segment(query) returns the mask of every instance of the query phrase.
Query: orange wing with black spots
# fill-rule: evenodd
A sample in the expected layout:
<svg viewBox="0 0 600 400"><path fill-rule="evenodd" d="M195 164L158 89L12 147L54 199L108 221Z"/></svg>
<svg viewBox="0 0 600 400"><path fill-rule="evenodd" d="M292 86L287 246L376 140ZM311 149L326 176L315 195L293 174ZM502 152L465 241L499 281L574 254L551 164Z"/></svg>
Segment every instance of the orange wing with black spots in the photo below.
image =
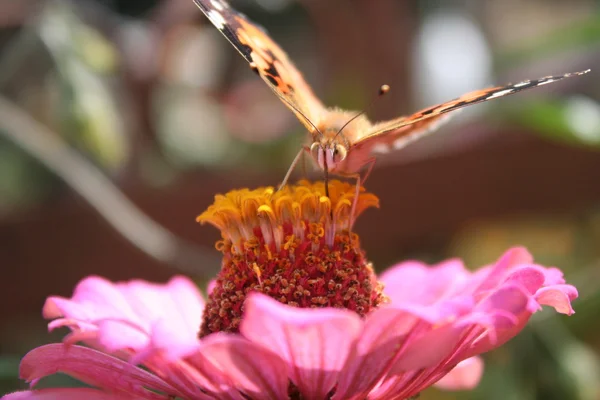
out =
<svg viewBox="0 0 600 400"><path fill-rule="evenodd" d="M528 89L558 81L562 79L587 73L590 70L556 76L552 76L471 92L451 101L424 109L411 115L373 124L363 115L338 109L327 109L314 94L298 70L288 58L286 54L261 28L230 7L225 0L193 0L220 32L226 37L274 92L296 115L312 135L311 149L311 154L321 169L343 176L354 176L367 165L373 163L372 153L388 151L401 148L432 131L452 112L467 106L516 93ZM290 172L298 160L297 156L290 168ZM284 183L290 175L288 170Z"/></svg>
<svg viewBox="0 0 600 400"><path fill-rule="evenodd" d="M289 59L287 55L265 32L262 28L251 22L242 14L233 9L223 0L193 0L213 24L230 42L250 64L251 68L260 75L267 84L284 103L287 107L291 109L312 134L316 134L315 129L310 121L318 121L325 112L325 108L305 81L302 75Z"/></svg>
<svg viewBox="0 0 600 400"><path fill-rule="evenodd" d="M364 136L353 139L356 145L373 141L386 145L393 145L394 149L401 148L425 134L435 129L439 123L446 118L446 114L470 105L509 95L525 90L558 81L569 77L582 75L590 71L589 69L584 71L555 76L549 76L534 80L528 80L513 84L469 92L456 99L421 110L409 116L382 122L373 125L371 129Z"/></svg>

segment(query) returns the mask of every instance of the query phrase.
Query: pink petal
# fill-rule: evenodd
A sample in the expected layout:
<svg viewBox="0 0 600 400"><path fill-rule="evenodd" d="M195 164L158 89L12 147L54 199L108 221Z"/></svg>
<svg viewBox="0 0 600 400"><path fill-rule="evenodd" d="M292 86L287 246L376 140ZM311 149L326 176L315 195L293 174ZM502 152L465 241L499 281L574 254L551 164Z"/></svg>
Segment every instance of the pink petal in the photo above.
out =
<svg viewBox="0 0 600 400"><path fill-rule="evenodd" d="M456 296L447 300L438 301L437 303L427 306L407 303L403 304L392 303L391 308L395 308L399 310L407 312L420 318L432 324L436 324L453 319L466 314L472 310L475 305L473 299L468 296Z"/></svg>
<svg viewBox="0 0 600 400"><path fill-rule="evenodd" d="M488 291L498 286L504 280L508 273L508 271L521 264L529 264L533 262L533 258L529 252L523 247L514 247L505 252L495 264L492 268L486 271L486 276L479 285L476 292L480 293Z"/></svg>
<svg viewBox="0 0 600 400"><path fill-rule="evenodd" d="M209 294L213 291L217 284L217 280L215 279L213 279L209 281L207 285L207 293L209 293Z"/></svg>
<svg viewBox="0 0 600 400"><path fill-rule="evenodd" d="M96 321L96 335L94 343L98 343L102 349L109 353L113 353L123 349L130 349L136 351L140 351L148 347L150 343L150 338L148 333L140 327L132 324L128 321L108 319ZM90 341L85 341L86 344L94 346Z"/></svg>
<svg viewBox="0 0 600 400"><path fill-rule="evenodd" d="M483 300L477 307L478 310L489 313L495 312L501 310L511 315L516 316L527 310L530 302L530 298L527 294L526 290L522 287L510 284L502 287Z"/></svg>
<svg viewBox="0 0 600 400"><path fill-rule="evenodd" d="M65 373L93 386L130 395L140 396L145 399L161 399L165 397L149 391L150 389L172 395L181 395L178 391L156 376L119 359L89 348L78 346L68 346L61 344L51 344L36 348L25 355L21 362L20 369L20 377L35 385L40 378L60 372Z"/></svg>
<svg viewBox="0 0 600 400"><path fill-rule="evenodd" d="M528 293L533 294L544 284L545 276L543 269L534 265L523 265L512 270L503 283L503 285L510 284L516 284L526 289Z"/></svg>
<svg viewBox="0 0 600 400"><path fill-rule="evenodd" d="M328 392L334 387L338 376L362 328L361 320L355 313L345 310L328 308L320 309L300 309L287 306L259 293L251 293L245 301L245 314L240 327L240 332L251 341L261 345L282 357L291 367L290 378L304 397L312 399L325 398Z"/></svg>
<svg viewBox="0 0 600 400"><path fill-rule="evenodd" d="M477 335L473 335L475 326L458 320L456 324L449 324L424 333L408 344L406 350L402 352L387 373L383 381L369 395L376 399L399 398L408 398L430 386L451 370L462 356L460 349Z"/></svg>
<svg viewBox="0 0 600 400"><path fill-rule="evenodd" d="M59 388L57 389L46 389L31 391L24 391L7 394L0 398L0 400L74 400L131 400L131 396L104 392L95 389L87 388Z"/></svg>
<svg viewBox="0 0 600 400"><path fill-rule="evenodd" d="M545 274L545 279L544 286L557 285L566 283L565 282L564 275L562 271L560 269L556 268L544 268Z"/></svg>
<svg viewBox="0 0 600 400"><path fill-rule="evenodd" d="M227 400L243 400L242 394L237 390L236 383L229 378L227 371L223 371L215 366L208 358L204 356L203 352L200 350L186 358L186 363L190 364L190 369L186 373L190 375L194 384L200 387L212 398Z"/></svg>
<svg viewBox="0 0 600 400"><path fill-rule="evenodd" d="M116 285L126 298L128 303L137 315L151 324L158 320L165 320L171 323L176 323L178 329L184 330L192 335L196 336L200 325L204 306L204 301L194 283L185 277L175 276L166 285L150 283L145 281L137 280L124 283L117 283Z"/></svg>
<svg viewBox="0 0 600 400"><path fill-rule="evenodd" d="M380 340L388 345L388 353L373 351L370 355L385 367L385 377L372 386L375 374L369 371L369 363L362 371L359 366L363 361L359 355L354 353L339 381L337 392L341 398L408 398L448 374L439 385L457 388L472 388L478 381L482 373L482 365L480 359L464 360L499 346L521 331L533 313L541 309L541 304L554 306L557 311L572 314L571 301L578 296L575 288L565 284L560 270L533 264L532 256L523 248L517 247L508 251L493 265L482 268L473 273L466 271L458 261L453 260L431 267L415 262L402 263L383 276L386 292L392 299L390 307L413 316L416 320L408 333L397 342ZM369 318L384 309L380 308L367 317L365 332L370 328ZM365 380L357 371L365 372ZM371 390L367 393L361 392L366 388ZM385 330L385 324L381 324L381 330ZM359 341L361 345L364 334Z"/></svg>
<svg viewBox="0 0 600 400"><path fill-rule="evenodd" d="M366 317L363 331L354 350L340 375L334 399L364 399L368 393L380 380L392 361L403 348L406 341L418 326L422 325L421 320L416 316L401 310L389 307L383 307L376 310Z"/></svg>
<svg viewBox="0 0 600 400"><path fill-rule="evenodd" d="M468 278L470 274L464 267L463 263L459 260L449 260L442 263L432 266L427 265L416 261L409 261L401 263L387 270L380 276L380 281L384 283L384 292L389 296L393 303L398 304L407 302L427 305L431 304L447 295L454 290L457 286L461 286Z"/></svg>
<svg viewBox="0 0 600 400"><path fill-rule="evenodd" d="M152 349L160 353L165 359L170 361L179 359L195 352L199 345L199 340L197 334L192 335L193 330L179 329L183 324L175 324L176 317L168 321L164 320L157 321L152 327ZM197 330L199 329L200 325L198 325Z"/></svg>
<svg viewBox="0 0 600 400"><path fill-rule="evenodd" d="M482 376L484 368L483 360L479 357L472 357L458 363L450 372L436 383L435 386L441 389L454 391L459 390L470 390L477 386Z"/></svg>
<svg viewBox="0 0 600 400"><path fill-rule="evenodd" d="M571 305L571 301L579 296L577 290L573 285L556 285L548 287L542 288L535 294L536 300L541 304L553 307L558 312L563 314L572 315L574 311Z"/></svg>
<svg viewBox="0 0 600 400"><path fill-rule="evenodd" d="M473 356L478 355L499 347L518 334L524 327L527 323L531 314L527 313L522 313L517 319L505 320L501 323L502 319L499 315L491 315L489 319L488 330L482 335L471 343L469 347L462 350L461 354L454 358L456 360L465 359ZM486 323L481 325L485 327Z"/></svg>
<svg viewBox="0 0 600 400"><path fill-rule="evenodd" d="M44 316L53 317L66 316L49 324L50 329L60 326L69 326L74 330L87 333L83 335L75 335L73 339L87 338L86 343L94 346L98 345L107 352L114 353L125 348L144 354L159 352L168 359L173 360L194 352L198 344L197 334L200 325L204 302L197 288L188 278L174 277L166 285L150 283L138 280L114 284L102 278L92 276L81 281L77 286L73 298L49 297L44 307Z"/></svg>
<svg viewBox="0 0 600 400"><path fill-rule="evenodd" d="M476 355L498 347L509 340L521 331L528 321L533 312L538 310L541 304L553 306L559 312L570 315L574 312L569 301L577 297L577 290L572 285L557 285L539 289L533 297L528 297L520 287L506 286L498 291L491 297L478 306L491 316L497 311L506 312L513 316L513 320L508 323L497 317L502 314L496 314L494 318L494 336L484 336L474 343L466 355ZM531 303L537 305L537 309L532 309Z"/></svg>
<svg viewBox="0 0 600 400"><path fill-rule="evenodd" d="M440 301L436 305L424 306L417 304L400 305L393 303L389 306L379 308L366 317L364 329L357 345L357 349L352 355L339 379L335 399L352 395L356 398L364 398L392 365L401 370L435 365L442 358L446 357L456 344L464 327L456 327L457 333L451 334L445 330L437 329L432 331L432 327L456 320L473 309L473 302L468 298L457 297L446 301Z"/></svg>
<svg viewBox="0 0 600 400"><path fill-rule="evenodd" d="M458 326L450 324L429 331L412 341L395 362L388 375L402 374L407 371L423 369L435 366L450 356L452 352L456 347L462 335L468 328L468 326Z"/></svg>
<svg viewBox="0 0 600 400"><path fill-rule="evenodd" d="M49 297L44 305L43 314L45 318L54 318L62 316L72 319L90 322L101 319L110 318L129 320L136 324L142 324L130 307L127 301L114 284L102 278L95 276L91 276L84 279L76 286L73 297L71 299L55 296Z"/></svg>
<svg viewBox="0 0 600 400"><path fill-rule="evenodd" d="M289 370L287 362L263 347L237 335L213 334L204 339L200 351L213 365L225 373L238 389L253 399L261 400L266 399L278 400L287 398L289 381L288 376Z"/></svg>

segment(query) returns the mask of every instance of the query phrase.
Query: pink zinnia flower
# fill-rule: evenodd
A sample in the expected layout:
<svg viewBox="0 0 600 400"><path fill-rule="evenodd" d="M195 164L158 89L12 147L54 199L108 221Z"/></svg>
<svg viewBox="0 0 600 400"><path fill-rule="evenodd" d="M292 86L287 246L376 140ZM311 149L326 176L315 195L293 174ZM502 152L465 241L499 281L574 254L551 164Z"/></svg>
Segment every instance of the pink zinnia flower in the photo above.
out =
<svg viewBox="0 0 600 400"><path fill-rule="evenodd" d="M62 343L36 347L21 360L20 376L34 385L42 378L60 371L77 378L95 388L42 389L9 394L5 399L258 399L407 399L434 384L447 389L469 389L476 385L484 369L478 355L501 345L521 331L532 314L547 304L560 313L572 315L571 301L578 296L575 288L565 282L559 269L537 266L525 248L510 248L497 262L471 273L457 259L430 266L414 261L399 263L377 278L360 247L357 235L348 233L354 187L334 180L330 185L330 198L323 197L323 184L302 182L277 193L271 188L234 191L216 198L214 204L198 218L220 228L223 238L217 246L224 254L222 270L211 286L207 303L189 279L177 276L163 286L140 281L113 283L98 277L88 277L79 283L72 298L49 297L43 309L45 318L53 319L48 328L68 327L72 330ZM377 197L361 192L358 201L357 213L377 204Z"/></svg>

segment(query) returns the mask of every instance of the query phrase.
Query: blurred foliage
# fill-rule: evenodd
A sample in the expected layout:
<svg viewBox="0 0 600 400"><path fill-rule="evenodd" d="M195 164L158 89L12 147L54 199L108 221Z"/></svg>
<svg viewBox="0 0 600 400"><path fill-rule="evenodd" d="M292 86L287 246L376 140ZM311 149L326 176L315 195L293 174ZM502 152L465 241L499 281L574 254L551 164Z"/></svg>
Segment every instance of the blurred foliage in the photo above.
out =
<svg viewBox="0 0 600 400"><path fill-rule="evenodd" d="M124 124L127 120L118 108L116 95L109 82L110 74L114 74L117 67L118 54L114 46L92 27L83 22L66 3L50 2L45 8L39 20L38 27L39 34L55 62L55 81L58 91L57 112L61 117L60 132L67 136L70 142L87 152L97 162L108 170L119 170L127 159L128 145Z"/></svg>
<svg viewBox="0 0 600 400"><path fill-rule="evenodd" d="M511 115L523 125L533 128L533 131L553 140L572 145L598 147L600 146L600 104L596 101L583 95L562 100L541 100L526 103L517 109L512 110Z"/></svg>

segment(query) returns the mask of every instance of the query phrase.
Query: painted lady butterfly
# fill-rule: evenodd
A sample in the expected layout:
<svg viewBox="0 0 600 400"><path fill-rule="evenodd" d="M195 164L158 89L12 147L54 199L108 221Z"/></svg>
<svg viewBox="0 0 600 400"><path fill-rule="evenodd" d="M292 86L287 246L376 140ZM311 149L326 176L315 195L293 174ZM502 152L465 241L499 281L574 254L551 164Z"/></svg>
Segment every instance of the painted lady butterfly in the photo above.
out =
<svg viewBox="0 0 600 400"><path fill-rule="evenodd" d="M327 180L328 173L357 178L357 191L361 183L360 171L367 169L362 179L363 184L375 164L374 152L389 149L399 149L430 132L451 112L470 105L501 97L589 72L589 70L532 80L470 92L456 99L421 110L411 115L373 124L362 114L324 106L314 94L300 73L284 52L261 28L233 9L223 0L193 0L196 4L249 63L252 68L307 128L311 136L311 144L299 151L283 181L282 186L286 184L291 172L305 151L310 152L315 161L324 172ZM380 94L387 92L390 88L386 84L380 88Z"/></svg>

